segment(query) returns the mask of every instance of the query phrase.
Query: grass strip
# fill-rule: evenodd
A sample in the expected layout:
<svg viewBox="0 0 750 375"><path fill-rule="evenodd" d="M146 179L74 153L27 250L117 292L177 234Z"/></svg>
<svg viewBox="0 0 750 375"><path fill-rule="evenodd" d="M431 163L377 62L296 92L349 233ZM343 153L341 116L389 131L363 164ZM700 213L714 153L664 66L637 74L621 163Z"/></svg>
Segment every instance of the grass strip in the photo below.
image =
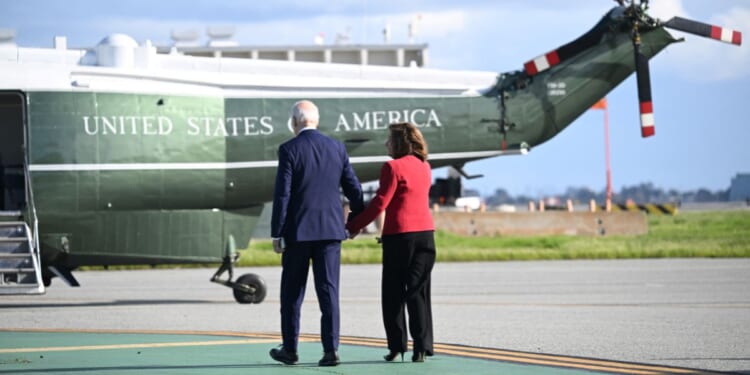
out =
<svg viewBox="0 0 750 375"><path fill-rule="evenodd" d="M649 216L649 233L639 236L606 236L600 237L578 236L532 236L473 237L461 236L438 230L436 234L438 262L504 261L517 260L609 259L654 258L681 258L700 257L709 258L750 257L750 211L735 211L703 212L687 212L674 216ZM374 236L361 236L353 240L345 241L342 246L342 264L370 264L382 262L381 249ZM280 265L280 256L272 251L271 240L252 240L247 250L242 251L238 266L261 266Z"/></svg>

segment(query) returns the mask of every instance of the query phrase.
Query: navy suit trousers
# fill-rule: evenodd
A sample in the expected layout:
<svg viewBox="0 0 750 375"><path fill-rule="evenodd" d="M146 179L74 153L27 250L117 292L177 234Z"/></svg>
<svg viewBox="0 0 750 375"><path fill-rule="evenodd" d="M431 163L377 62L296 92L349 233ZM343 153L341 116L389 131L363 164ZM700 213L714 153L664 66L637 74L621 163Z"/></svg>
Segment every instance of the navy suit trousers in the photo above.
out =
<svg viewBox="0 0 750 375"><path fill-rule="evenodd" d="M304 299L310 261L312 261L312 266L316 292L321 313L321 338L323 346L325 352L337 351L339 341L339 327L340 323L339 300L340 258L341 240L324 240L322 241L305 241L289 243L282 257L282 267L280 301L281 307L281 323L284 348L296 353L300 328L300 316L302 304Z"/></svg>

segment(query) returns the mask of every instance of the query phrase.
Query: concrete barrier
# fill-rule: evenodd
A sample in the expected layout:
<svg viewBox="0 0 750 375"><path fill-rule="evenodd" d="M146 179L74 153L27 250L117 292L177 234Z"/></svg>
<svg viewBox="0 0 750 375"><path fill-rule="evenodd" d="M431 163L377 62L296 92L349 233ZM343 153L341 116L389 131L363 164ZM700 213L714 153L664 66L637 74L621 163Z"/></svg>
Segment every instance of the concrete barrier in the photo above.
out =
<svg viewBox="0 0 750 375"><path fill-rule="evenodd" d="M548 212L517 212L513 213L493 212L476 213L472 212L433 212L436 229L466 236L516 236L573 235L596 236L621 235L640 235L648 233L648 227L646 214L642 212Z"/></svg>

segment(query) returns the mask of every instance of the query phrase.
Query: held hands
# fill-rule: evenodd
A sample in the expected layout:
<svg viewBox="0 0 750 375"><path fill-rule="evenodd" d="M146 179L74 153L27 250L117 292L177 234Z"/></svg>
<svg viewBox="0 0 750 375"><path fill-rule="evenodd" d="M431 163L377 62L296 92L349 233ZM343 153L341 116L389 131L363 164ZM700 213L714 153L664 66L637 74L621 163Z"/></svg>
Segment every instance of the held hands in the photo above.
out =
<svg viewBox="0 0 750 375"><path fill-rule="evenodd" d="M348 228L345 228L346 236L347 234L348 239L353 239L362 232L362 228L361 230L355 232L351 232ZM348 213L347 220L347 227L351 222L352 220L359 214L352 211Z"/></svg>
<svg viewBox="0 0 750 375"><path fill-rule="evenodd" d="M285 250L285 244L283 243L283 239L279 238L280 239L274 239L273 242L273 248L274 252L278 254L282 254Z"/></svg>
<svg viewBox="0 0 750 375"><path fill-rule="evenodd" d="M361 233L361 230L356 232L350 232L347 228L346 230L346 234L349 240L350 239L354 239L355 237Z"/></svg>

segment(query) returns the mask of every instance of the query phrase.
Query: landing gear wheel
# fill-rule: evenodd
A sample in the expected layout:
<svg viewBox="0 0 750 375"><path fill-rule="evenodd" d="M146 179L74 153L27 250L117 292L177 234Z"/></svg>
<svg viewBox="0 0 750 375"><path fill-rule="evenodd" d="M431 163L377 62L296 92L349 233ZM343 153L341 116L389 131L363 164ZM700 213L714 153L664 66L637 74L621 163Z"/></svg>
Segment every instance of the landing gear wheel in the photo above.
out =
<svg viewBox="0 0 750 375"><path fill-rule="evenodd" d="M244 304L253 303L257 304L262 302L266 295L266 288L265 283L262 278L254 274L246 274L239 277L234 283L239 284L246 285L256 290L253 293L236 289L233 290L235 300L239 303Z"/></svg>

